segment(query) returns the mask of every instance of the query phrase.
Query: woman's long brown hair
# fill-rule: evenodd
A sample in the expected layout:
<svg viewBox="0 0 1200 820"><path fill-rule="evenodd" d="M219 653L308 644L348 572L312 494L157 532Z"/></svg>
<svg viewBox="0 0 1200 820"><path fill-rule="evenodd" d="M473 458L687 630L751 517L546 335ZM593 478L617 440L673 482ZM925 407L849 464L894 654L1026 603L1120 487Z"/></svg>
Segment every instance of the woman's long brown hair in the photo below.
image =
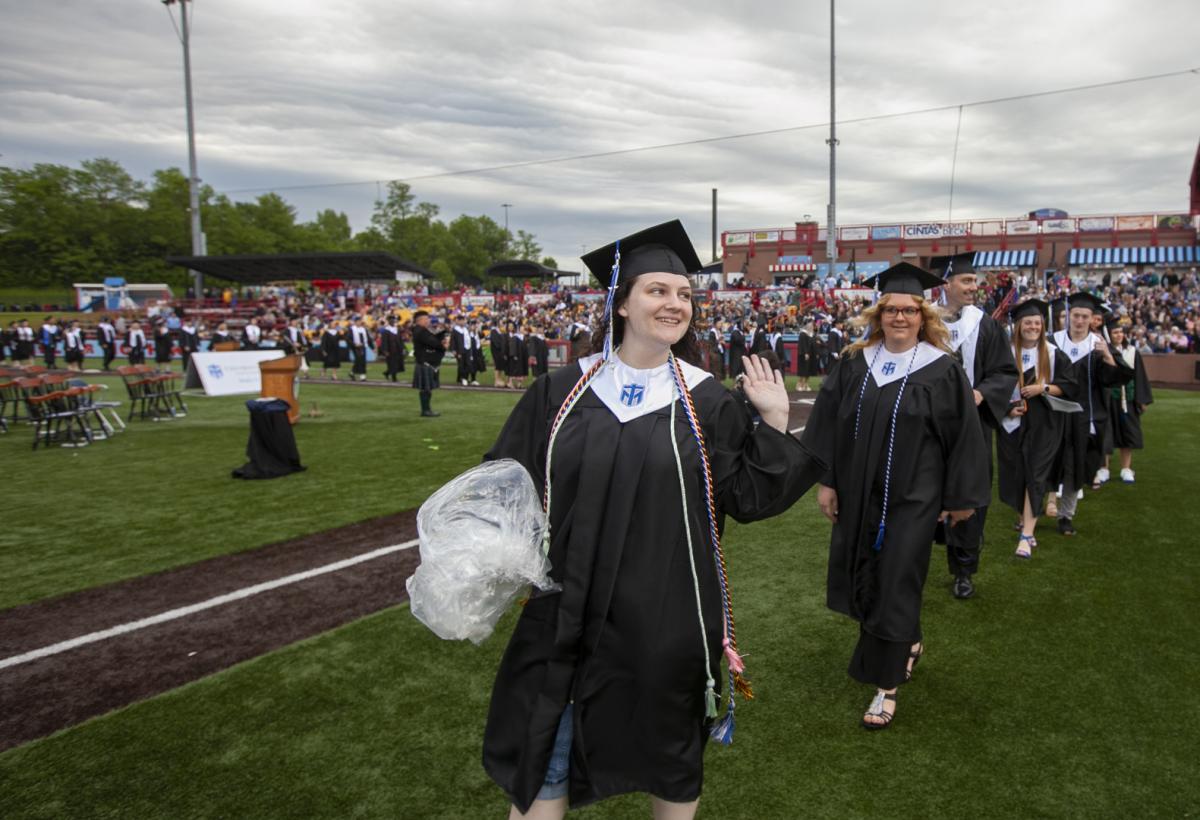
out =
<svg viewBox="0 0 1200 820"><path fill-rule="evenodd" d="M923 323L918 335L919 341L924 341L947 353L952 353L949 343L949 332L941 318L940 313L933 303L920 296L913 297L921 311ZM884 337L882 326L882 309L889 303L891 294L884 294L872 305L866 308L855 323L859 329L869 328L869 332L865 338L848 346L845 351L847 356L882 341Z"/></svg>
<svg viewBox="0 0 1200 820"><path fill-rule="evenodd" d="M1034 316L1022 317L1017 323L1012 336L1014 358L1018 366L1018 389L1025 387L1024 376L1024 370L1020 365L1022 358L1022 342L1020 330L1020 325L1027 318L1038 318L1040 327L1037 343L1038 354L1035 378L1048 381L1050 377L1050 353L1045 331L1045 320L1039 313Z"/></svg>

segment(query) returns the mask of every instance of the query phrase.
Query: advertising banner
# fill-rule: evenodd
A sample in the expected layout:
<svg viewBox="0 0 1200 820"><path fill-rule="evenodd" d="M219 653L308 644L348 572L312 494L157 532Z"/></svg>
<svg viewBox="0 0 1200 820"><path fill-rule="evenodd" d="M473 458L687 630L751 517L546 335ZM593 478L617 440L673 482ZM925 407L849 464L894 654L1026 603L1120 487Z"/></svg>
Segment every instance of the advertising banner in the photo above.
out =
<svg viewBox="0 0 1200 820"><path fill-rule="evenodd" d="M215 396L246 394L258 394L261 389L261 373L258 366L259 362L281 358L285 355L281 349L205 353L195 353L190 357L185 384L187 388L202 386L206 395Z"/></svg>
<svg viewBox="0 0 1200 820"><path fill-rule="evenodd" d="M1160 215L1158 219L1158 227L1168 229L1180 229L1187 228L1189 224L1189 217L1184 214L1175 214L1171 215Z"/></svg>
<svg viewBox="0 0 1200 820"><path fill-rule="evenodd" d="M463 306L469 308L491 308L495 302L495 297L491 294L464 294L462 298Z"/></svg>
<svg viewBox="0 0 1200 820"><path fill-rule="evenodd" d="M1058 218L1056 219L1047 219L1042 221L1042 229L1043 233L1075 233L1075 220L1068 218Z"/></svg>
<svg viewBox="0 0 1200 820"><path fill-rule="evenodd" d="M750 234L747 232L730 232L725 234L725 242L726 246L735 246L748 245L750 240Z"/></svg>
<svg viewBox="0 0 1200 820"><path fill-rule="evenodd" d="M1010 220L1005 223L1006 229L1006 233L1010 235L1028 235L1037 233L1037 229L1038 223L1033 220Z"/></svg>
<svg viewBox="0 0 1200 820"><path fill-rule="evenodd" d="M871 238L877 240L890 240L899 239L901 235L901 229L899 225L893 225L889 226L873 226L871 230Z"/></svg>
<svg viewBox="0 0 1200 820"><path fill-rule="evenodd" d="M1111 217L1087 217L1078 219L1079 231L1111 231L1114 227L1114 219Z"/></svg>
<svg viewBox="0 0 1200 820"><path fill-rule="evenodd" d="M840 229L840 233L842 241L866 241L869 237L869 227L849 227Z"/></svg>
<svg viewBox="0 0 1200 820"><path fill-rule="evenodd" d="M976 236L996 236L1003 233L1003 222L999 220L993 221L984 221L972 223L972 234Z"/></svg>
<svg viewBox="0 0 1200 820"><path fill-rule="evenodd" d="M1116 226L1118 230L1152 230L1155 226L1155 220L1153 215L1142 215L1140 216L1123 216L1117 217Z"/></svg>
<svg viewBox="0 0 1200 820"><path fill-rule="evenodd" d="M762 231L754 232L753 238L756 243L773 242L779 241L779 230L772 230L770 231Z"/></svg>

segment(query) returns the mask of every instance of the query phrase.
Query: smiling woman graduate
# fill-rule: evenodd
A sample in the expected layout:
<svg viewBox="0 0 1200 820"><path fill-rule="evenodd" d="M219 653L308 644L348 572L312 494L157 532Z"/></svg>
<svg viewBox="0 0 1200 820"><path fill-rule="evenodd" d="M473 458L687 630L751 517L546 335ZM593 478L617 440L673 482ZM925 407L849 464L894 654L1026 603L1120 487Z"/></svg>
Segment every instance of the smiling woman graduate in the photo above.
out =
<svg viewBox="0 0 1200 820"><path fill-rule="evenodd" d="M860 635L848 669L852 678L878 688L862 724L867 729L884 729L894 717L897 685L907 680L923 651L920 612L936 523L943 517L959 524L990 498L986 447L971 387L961 365L948 352L948 332L923 292L945 281L909 263L899 263L873 279L881 298L863 313L867 337L847 348L823 383L801 441L829 468L817 497L822 510L832 523L826 605L860 622Z"/></svg>
<svg viewBox="0 0 1200 820"><path fill-rule="evenodd" d="M512 816L561 817L566 809L629 791L650 793L656 817L692 817L702 788L703 749L710 734L727 743L733 734L733 689L747 694L720 540L725 515L747 522L783 512L815 482L823 468L787 430L788 400L782 380L755 356L748 359L742 395L732 393L696 365L690 275L701 267L691 243L678 220L635 234L583 257L596 278L610 283L604 330L597 337L593 354L538 379L523 395L486 459L514 458L524 465L544 493L550 526L549 556L562 592L537 593L525 606L498 671L485 734L484 766L513 802ZM728 664L725 710L720 712L722 657Z"/></svg>

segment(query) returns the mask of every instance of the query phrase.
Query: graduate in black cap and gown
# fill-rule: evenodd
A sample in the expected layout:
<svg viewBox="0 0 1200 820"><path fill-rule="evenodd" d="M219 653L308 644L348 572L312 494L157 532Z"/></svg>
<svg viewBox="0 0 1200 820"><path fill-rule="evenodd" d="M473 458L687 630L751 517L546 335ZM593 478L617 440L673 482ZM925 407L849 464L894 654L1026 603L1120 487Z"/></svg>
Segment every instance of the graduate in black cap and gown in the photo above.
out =
<svg viewBox="0 0 1200 820"><path fill-rule="evenodd" d="M1009 310L1014 326L1012 340L1014 360L1020 362L1020 372L997 436L1000 500L1019 513L1021 526L1016 552L1018 558L1029 558L1037 544L1035 533L1038 517L1043 513L1043 502L1053 485L1055 467L1070 414L1063 403L1075 400L1078 386L1074 379L1075 371L1066 355L1047 341L1046 329L1051 305L1037 299L1028 299Z"/></svg>
<svg viewBox="0 0 1200 820"><path fill-rule="evenodd" d="M1108 328L1112 355L1121 371L1125 383L1109 388L1109 450L1118 449L1120 456L1120 477L1123 483L1132 484L1136 481L1132 468L1132 451L1143 449L1144 443L1140 418L1154 399L1142 357L1123 325L1111 321ZM1108 453L1105 454L1105 469L1108 467Z"/></svg>
<svg viewBox="0 0 1200 820"><path fill-rule="evenodd" d="M1077 531L1072 523L1083 488L1090 485L1102 462L1103 450L1102 438L1108 419L1107 389L1120 384L1124 380L1106 341L1090 331L1092 315L1101 311L1101 301L1091 293L1079 292L1068 297L1068 327L1052 335L1052 343L1069 358L1075 371L1074 378L1080 387L1078 400L1083 408L1083 413L1072 414L1066 426L1060 463L1059 478L1061 497L1057 506L1058 532L1072 537Z"/></svg>
<svg viewBox="0 0 1200 820"><path fill-rule="evenodd" d="M742 326L741 320L737 320L732 325L729 338L729 375L735 379L742 374L743 367L743 359L747 355L746 338Z"/></svg>
<svg viewBox="0 0 1200 820"><path fill-rule="evenodd" d="M952 353L962 365L972 388L972 394L987 444L986 470L989 487L992 480L992 439L1007 411L1013 389L1017 383L1018 375L1011 345L999 323L974 304L978 285L973 263L974 253L964 253L933 261L945 281L943 322L950 333L949 344ZM975 591L973 576L978 570L988 506L985 502L974 515L958 525L944 529L948 568L954 579L952 590L954 597L961 599L971 598Z"/></svg>
<svg viewBox="0 0 1200 820"><path fill-rule="evenodd" d="M492 326L489 336L489 344L494 370L494 387L508 387L509 352L509 337L503 330L503 324L499 321L495 321Z"/></svg>
<svg viewBox="0 0 1200 820"><path fill-rule="evenodd" d="M681 224L674 220L619 241L582 257L601 281L611 281L605 326L594 338L594 353L536 380L517 404L486 459L513 458L523 464L548 500L551 576L563 590L536 593L523 609L497 674L484 739L484 767L512 800L512 816L561 817L565 809L626 792L650 793L656 817L692 817L701 792L704 748L711 732L722 743L733 739L732 699L719 711L721 689L746 689L719 544L725 515L745 522L781 513L811 486L824 469L787 430L788 402L783 382L755 357L748 361L742 392L732 393L699 367L690 275L702 266ZM720 664L723 657L731 664L724 688Z"/></svg>
<svg viewBox="0 0 1200 820"><path fill-rule="evenodd" d="M878 301L862 313L867 336L849 347L823 381L801 441L830 469L822 479L817 502L833 524L828 571L827 606L860 622L859 638L848 668L850 676L877 689L862 722L865 729L883 729L891 723L896 707L896 686L907 680L924 651L920 611L936 525L944 517L949 527L969 519L990 498L990 480L980 465L987 462L986 445L970 384L960 364L949 354L948 333L936 308L923 291L944 284L941 279L909 263L900 263L867 281L881 292Z"/></svg>

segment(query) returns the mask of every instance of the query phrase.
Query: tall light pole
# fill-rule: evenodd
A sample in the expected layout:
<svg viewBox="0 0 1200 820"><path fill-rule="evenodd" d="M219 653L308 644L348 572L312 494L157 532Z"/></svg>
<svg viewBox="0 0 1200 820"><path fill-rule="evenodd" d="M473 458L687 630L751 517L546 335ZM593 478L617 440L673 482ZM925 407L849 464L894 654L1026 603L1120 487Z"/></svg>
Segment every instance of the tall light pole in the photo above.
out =
<svg viewBox="0 0 1200 820"><path fill-rule="evenodd" d="M829 200L827 214L827 227L826 252L829 274L833 276L837 255L836 198L836 149L838 142L836 138L835 56L835 0L830 0L830 133L827 143L830 149L829 173L830 171Z"/></svg>
<svg viewBox="0 0 1200 820"><path fill-rule="evenodd" d="M507 234L509 227L509 209L514 206L509 203L502 203L501 207L504 209L504 227Z"/></svg>
<svg viewBox="0 0 1200 820"><path fill-rule="evenodd" d="M187 130L189 157L189 207L192 247L192 256L203 256L206 252L204 239L201 227L201 220L194 126L194 117L190 62L189 16L187 6L188 0L162 0L170 15L170 7L178 2L180 6L181 30L177 30L183 47ZM201 273L193 270L195 298L199 299L202 295L203 277Z"/></svg>

